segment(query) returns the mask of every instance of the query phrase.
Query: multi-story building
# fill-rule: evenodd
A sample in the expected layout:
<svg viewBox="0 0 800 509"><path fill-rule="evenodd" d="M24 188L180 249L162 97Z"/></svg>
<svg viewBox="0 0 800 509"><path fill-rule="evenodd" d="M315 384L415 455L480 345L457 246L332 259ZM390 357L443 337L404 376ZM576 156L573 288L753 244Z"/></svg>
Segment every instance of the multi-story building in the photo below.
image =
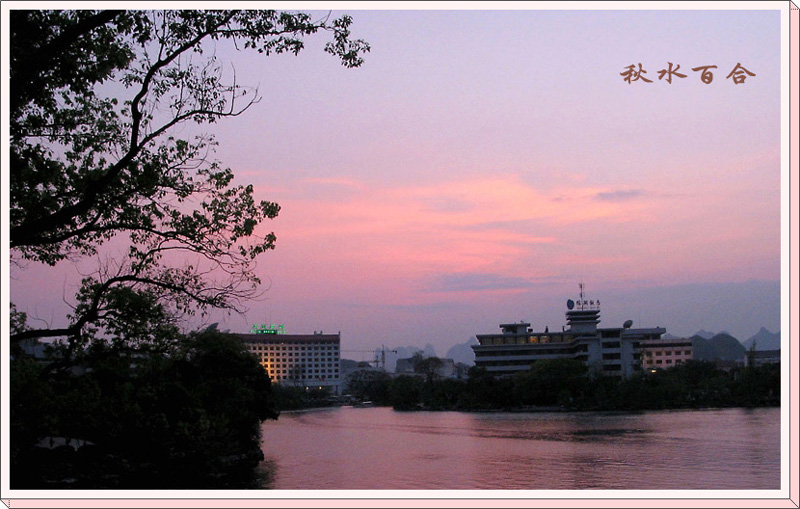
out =
<svg viewBox="0 0 800 509"><path fill-rule="evenodd" d="M692 339L681 338L683 339L666 339L651 341L644 341L640 343L641 353L642 367L648 370L669 368L693 359Z"/></svg>
<svg viewBox="0 0 800 509"><path fill-rule="evenodd" d="M531 365L539 360L564 358L580 360L593 372L616 376L627 377L642 369L640 345L651 340L659 340L666 330L660 327L646 328L631 328L633 322L627 321L620 328L597 328L600 318L600 300L586 300L582 283L578 301L567 300L566 325L561 331L551 332L546 328L544 332L537 332L530 328L530 323L523 322L500 325L501 334L477 334L479 345L473 345L476 366L485 368L489 373L497 375L509 375L530 369Z"/></svg>
<svg viewBox="0 0 800 509"><path fill-rule="evenodd" d="M341 395L340 334L325 334L320 331L313 334L284 334L283 326L277 327L254 326L250 334L238 334L266 370L272 380L277 384L327 390L334 395Z"/></svg>
<svg viewBox="0 0 800 509"><path fill-rule="evenodd" d="M752 359L753 366L757 367L769 364L781 364L781 349L777 350L768 350L756 351L751 354L750 353L746 354L742 361L742 362L745 367L749 366Z"/></svg>

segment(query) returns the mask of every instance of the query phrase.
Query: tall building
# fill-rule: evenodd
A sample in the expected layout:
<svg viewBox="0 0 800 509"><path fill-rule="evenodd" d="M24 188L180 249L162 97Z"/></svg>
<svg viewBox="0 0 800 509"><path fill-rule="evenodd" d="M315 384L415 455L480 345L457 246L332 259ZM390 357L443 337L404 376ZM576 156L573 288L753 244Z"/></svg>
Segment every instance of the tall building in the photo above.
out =
<svg viewBox="0 0 800 509"><path fill-rule="evenodd" d="M320 331L313 334L285 334L282 326L277 327L255 326L250 334L236 334L244 341L248 348L259 360L273 381L282 385L328 390L334 395L341 395L340 334L324 334Z"/></svg>
<svg viewBox="0 0 800 509"><path fill-rule="evenodd" d="M600 300L586 299L582 282L579 300L567 300L566 325L559 331L534 331L527 322L500 324L501 333L476 335L479 344L471 346L475 353L475 365L486 369L490 374L509 375L530 369L531 365L539 360L564 358L580 360L593 372L614 376L627 377L642 369L641 352L642 343L660 339L666 330L660 327L648 328L631 328L632 322L627 320L622 327L610 328L599 328L600 318Z"/></svg>

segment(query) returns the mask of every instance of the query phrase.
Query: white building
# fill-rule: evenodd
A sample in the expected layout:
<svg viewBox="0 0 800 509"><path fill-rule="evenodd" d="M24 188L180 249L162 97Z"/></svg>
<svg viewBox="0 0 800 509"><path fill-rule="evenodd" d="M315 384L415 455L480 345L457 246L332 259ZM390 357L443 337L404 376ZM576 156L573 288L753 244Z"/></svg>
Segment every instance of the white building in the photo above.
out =
<svg viewBox="0 0 800 509"><path fill-rule="evenodd" d="M620 328L597 328L600 318L600 301L585 299L582 283L578 301L567 300L566 325L561 331L552 332L548 330L536 332L525 322L500 324L501 334L476 334L479 344L471 346L475 353L475 365L486 369L490 374L509 375L530 369L531 365L539 360L564 358L580 360L593 372L614 376L627 377L642 369L641 354L641 344L648 341L659 340L666 330L660 327L631 329L632 321L627 321Z"/></svg>
<svg viewBox="0 0 800 509"><path fill-rule="evenodd" d="M282 326L278 328L254 327L251 334L237 334L247 345L250 352L254 353L273 381L282 385L329 390L334 395L341 395L340 334L325 334L318 332L311 334L284 334Z"/></svg>

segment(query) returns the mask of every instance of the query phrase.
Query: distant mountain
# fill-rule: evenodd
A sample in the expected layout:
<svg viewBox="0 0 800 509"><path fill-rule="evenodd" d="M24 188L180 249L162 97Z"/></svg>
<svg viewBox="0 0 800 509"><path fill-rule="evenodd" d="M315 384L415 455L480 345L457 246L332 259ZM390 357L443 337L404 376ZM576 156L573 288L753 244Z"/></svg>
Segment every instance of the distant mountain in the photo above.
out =
<svg viewBox="0 0 800 509"><path fill-rule="evenodd" d="M681 339L681 337L677 336L667 333L665 333L661 338L665 340L672 340Z"/></svg>
<svg viewBox="0 0 800 509"><path fill-rule="evenodd" d="M762 327L756 334L744 342L743 345L748 351L755 342L757 352L758 351L769 350L779 350L781 347L781 339L780 332L774 333L769 332L766 328Z"/></svg>
<svg viewBox="0 0 800 509"><path fill-rule="evenodd" d="M746 353L746 349L739 340L728 334L723 332L716 335L709 340L709 343L713 345L721 360L737 360L744 357Z"/></svg>
<svg viewBox="0 0 800 509"><path fill-rule="evenodd" d="M476 338L474 337L462 344L456 344L449 349L445 355L445 358L451 358L457 363L461 363L473 366L475 357L474 351L470 346L478 343Z"/></svg>
<svg viewBox="0 0 800 509"><path fill-rule="evenodd" d="M435 351L435 348L429 343L425 345L426 346L422 349L424 357L437 357L437 355Z"/></svg>
<svg viewBox="0 0 800 509"><path fill-rule="evenodd" d="M695 335L690 338L692 342L693 359L701 361L711 361L716 359L717 354L713 346L703 337L699 335Z"/></svg>
<svg viewBox="0 0 800 509"><path fill-rule="evenodd" d="M738 360L743 358L746 353L746 349L739 340L725 333L719 333L707 339L699 335L692 336L691 338L693 345L693 357L697 360L713 361L720 360Z"/></svg>
<svg viewBox="0 0 800 509"><path fill-rule="evenodd" d="M694 336L698 336L702 338L707 340L710 339L716 335L712 332L711 332L701 329L701 330L697 332Z"/></svg>
<svg viewBox="0 0 800 509"><path fill-rule="evenodd" d="M389 372L394 372L396 365L398 359L412 357L417 352L423 352L425 355L425 351L417 347L411 346L405 347L396 347L386 350L386 370ZM426 348L430 346L426 344Z"/></svg>
<svg viewBox="0 0 800 509"><path fill-rule="evenodd" d="M358 369L360 362L355 360L342 358L340 361L341 374L343 379L350 373Z"/></svg>
<svg viewBox="0 0 800 509"><path fill-rule="evenodd" d="M341 358L340 361L340 365L343 369L347 369L351 370L356 369L359 363L359 361L354 360L345 358Z"/></svg>

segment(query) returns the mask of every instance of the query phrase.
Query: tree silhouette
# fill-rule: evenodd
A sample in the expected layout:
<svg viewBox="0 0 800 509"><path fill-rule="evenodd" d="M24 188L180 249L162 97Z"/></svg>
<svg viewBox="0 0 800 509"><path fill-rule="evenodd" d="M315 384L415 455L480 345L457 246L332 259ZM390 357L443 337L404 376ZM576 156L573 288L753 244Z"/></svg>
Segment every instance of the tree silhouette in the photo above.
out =
<svg viewBox="0 0 800 509"><path fill-rule="evenodd" d="M77 349L109 325L119 298L153 298L176 313L192 313L213 308L241 310L245 301L258 295L260 281L254 273L255 257L275 247L275 235L258 228L264 221L276 217L280 209L277 203L256 199L251 185L233 185L233 172L210 158L216 145L212 135L190 135L189 125L205 126L224 118L239 116L259 101L258 91L238 83L236 75L226 76L215 51L218 44L265 54L300 52L306 36L325 31L333 35L324 50L340 59L345 67L358 67L370 45L350 38L350 16L313 20L309 14L268 10L56 11L11 10L10 15L10 227L7 233L14 261L21 266L27 261L48 264L94 256L112 238L130 246L123 257L105 262L95 273L84 279L66 328L19 328L12 332L12 341L35 337L65 337ZM183 262L187 253L200 262Z"/></svg>

